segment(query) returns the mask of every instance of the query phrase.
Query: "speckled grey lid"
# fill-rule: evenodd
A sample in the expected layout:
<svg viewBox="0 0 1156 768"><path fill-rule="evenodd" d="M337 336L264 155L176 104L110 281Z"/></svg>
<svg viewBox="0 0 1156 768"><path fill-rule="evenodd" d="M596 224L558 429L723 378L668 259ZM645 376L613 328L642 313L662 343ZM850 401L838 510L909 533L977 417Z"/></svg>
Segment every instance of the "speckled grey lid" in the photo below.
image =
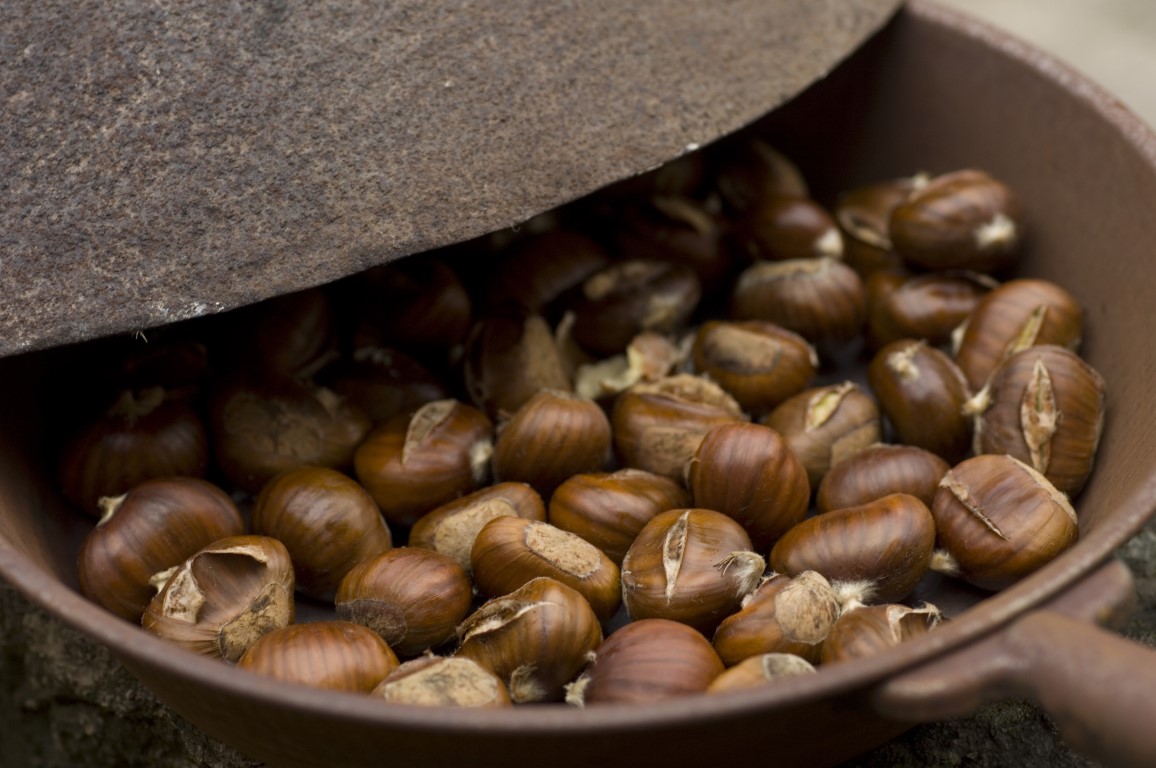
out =
<svg viewBox="0 0 1156 768"><path fill-rule="evenodd" d="M665 0L656 2L512 0L13 0L0 4L0 277L6 292L0 306L0 355L143 328L239 306L273 295L323 283L378 263L508 226L616 180L641 172L743 126L821 77L888 19L900 0Z"/></svg>

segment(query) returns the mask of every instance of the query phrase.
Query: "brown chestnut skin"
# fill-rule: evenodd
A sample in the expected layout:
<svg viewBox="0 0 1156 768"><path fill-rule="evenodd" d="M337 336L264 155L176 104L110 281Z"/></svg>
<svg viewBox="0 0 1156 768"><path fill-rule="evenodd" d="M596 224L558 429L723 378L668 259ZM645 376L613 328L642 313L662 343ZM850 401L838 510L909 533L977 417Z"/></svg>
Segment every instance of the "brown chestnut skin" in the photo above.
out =
<svg viewBox="0 0 1156 768"><path fill-rule="evenodd" d="M681 623L661 618L645 618L633 622L614 631L598 649L591 664L567 694L567 702L579 706L610 703L645 704L704 692L713 680L723 672L724 666L707 639L693 629Z"/></svg>
<svg viewBox="0 0 1156 768"><path fill-rule="evenodd" d="M142 482L153 478L175 476L204 477L209 461L208 432L202 420L186 400L170 398L168 391L160 386L136 390L123 390L112 405L67 441L62 452L59 471L61 489L65 496L87 514L94 517L99 515L98 501L101 497L121 495Z"/></svg>
<svg viewBox="0 0 1156 768"><path fill-rule="evenodd" d="M263 536L248 535L222 538L202 549L175 569L146 609L141 622L144 629L166 640L200 654L234 663L260 637L268 632L292 623L295 615L293 566L287 549L278 540Z"/></svg>
<svg viewBox="0 0 1156 768"><path fill-rule="evenodd" d="M459 401L448 399L426 404L412 414L403 414L376 427L356 450L354 461L357 478L374 499L387 521L400 526L410 526L425 513L452 499L473 491L484 485L490 473L490 460L493 449L493 425L484 413Z"/></svg>
<svg viewBox="0 0 1156 768"><path fill-rule="evenodd" d="M476 537L471 556L474 583L483 595L494 597L513 592L534 578L549 577L576 590L585 598L600 621L608 621L619 609L622 591L618 566L593 545L574 534L545 523L512 516L500 516L485 524Z"/></svg>
<svg viewBox="0 0 1156 768"><path fill-rule="evenodd" d="M788 446L804 465L811 488L816 488L830 468L868 446L880 441L882 434L880 413L874 398L853 382L845 382L806 390L789 398L758 422L779 432Z"/></svg>
<svg viewBox="0 0 1156 768"><path fill-rule="evenodd" d="M802 173L791 159L762 139L751 139L720 148L714 160L714 172L713 185L719 193L728 209L741 215L762 201L776 196L808 197L808 186Z"/></svg>
<svg viewBox="0 0 1156 768"><path fill-rule="evenodd" d="M242 309L232 314L224 343L228 366L236 366L255 371L273 371L294 377L309 378L338 356L336 321L329 297L324 289L313 288L277 296Z"/></svg>
<svg viewBox="0 0 1156 768"><path fill-rule="evenodd" d="M1057 284L1041 279L1023 278L1006 282L986 294L977 304L960 333L955 355L956 361L968 382L971 391L978 392L998 366L1010 356L1027 347L1052 343L1076 351L1082 335L1082 309L1074 296Z"/></svg>
<svg viewBox="0 0 1156 768"><path fill-rule="evenodd" d="M940 481L951 467L943 458L927 450L913 446L889 444L877 444L868 447L836 465L824 476L816 494L816 507L819 512L862 505L893 493L904 493L917 497L930 508Z"/></svg>
<svg viewBox="0 0 1156 768"><path fill-rule="evenodd" d="M203 547L225 537L241 535L244 531L243 519L232 499L219 488L204 480L193 478L161 478L142 482L121 497L106 497L103 501L104 515L82 543L78 557L78 578L82 594L119 616L135 623L163 583L152 583L154 576L179 565Z"/></svg>
<svg viewBox="0 0 1156 768"><path fill-rule="evenodd" d="M864 582L870 585L870 597L881 602L895 602L909 595L929 567L936 541L936 524L926 505L915 497L904 494L893 494L862 506L830 511L803 521L785 534L771 551L771 566L776 572L794 576L810 570L819 572L832 582Z"/></svg>
<svg viewBox="0 0 1156 768"><path fill-rule="evenodd" d="M738 609L744 597L756 588L765 568L764 558L752 551L750 539L738 523L720 512L697 508L669 510L658 515L644 526L625 556L621 569L623 603L632 619L663 618L682 622L709 636L726 616Z"/></svg>
<svg viewBox="0 0 1156 768"><path fill-rule="evenodd" d="M575 475L560 485L549 500L548 519L552 525L578 535L597 547L619 566L634 539L649 520L668 509L685 508L691 504L690 494L679 484L672 479L643 470L627 468L610 473L589 473Z"/></svg>
<svg viewBox="0 0 1156 768"><path fill-rule="evenodd" d="M928 604L915 609L905 605L887 604L883 605L862 606L844 612L836 622L823 646L820 662L828 664L876 655L929 632L942 622L941 612L934 606Z"/></svg>
<svg viewBox="0 0 1156 768"><path fill-rule="evenodd" d="M588 602L575 590L551 578L540 576L510 594L490 600L468 617L458 628L460 644L454 655L471 659L499 677L507 687L513 702L561 701L565 693L564 686L573 680L587 663L588 656L603 642L601 627Z"/></svg>
<svg viewBox="0 0 1156 768"><path fill-rule="evenodd" d="M371 323L384 343L417 350L446 350L462 342L472 322L473 308L467 289L452 268L436 255L425 254L418 258L405 258L363 271L348 282L349 296L348 304L353 314Z"/></svg>
<svg viewBox="0 0 1156 768"><path fill-rule="evenodd" d="M614 248L622 258L667 261L685 265L693 270L706 293L718 288L730 274L732 259L724 240L724 229L719 220L698 201L675 194L656 194L635 205L626 207L612 233Z"/></svg>
<svg viewBox="0 0 1156 768"><path fill-rule="evenodd" d="M253 532L278 539L288 548L294 564L298 589L306 594L326 598L330 597L348 571L358 563L388 550L393 546L391 533L371 496L357 483L342 473L323 467L300 467L279 474L266 483L254 502L251 520Z"/></svg>
<svg viewBox="0 0 1156 768"><path fill-rule="evenodd" d="M896 441L929 450L951 463L961 460L969 453L972 433L971 420L963 409L971 395L962 373L947 354L923 341L907 339L893 342L880 349L867 368L868 381L881 409L894 430Z"/></svg>
<svg viewBox="0 0 1156 768"><path fill-rule="evenodd" d="M736 399L745 411L755 414L765 414L786 399L808 387L816 375L819 363L816 351L802 336L772 323L761 321L734 322L711 320L701 324L694 338L692 357L696 371L716 382Z"/></svg>
<svg viewBox="0 0 1156 768"><path fill-rule="evenodd" d="M933 346L949 345L953 333L968 317L985 295L998 285L996 281L982 274L967 272L917 274L900 280L889 290L881 291L868 284L867 301L867 322L868 338L874 349L901 339L923 339Z"/></svg>
<svg viewBox="0 0 1156 768"><path fill-rule="evenodd" d="M779 434L770 428L759 424L740 423L719 426L708 432L687 467L687 482L695 506L720 511L743 525L757 551L768 551L781 535L807 516L811 491L806 469Z"/></svg>
<svg viewBox="0 0 1156 768"><path fill-rule="evenodd" d="M854 270L834 258L818 258L756 263L742 272L735 285L731 301L731 317L737 320L760 320L774 323L797 333L815 344L845 343L860 333L865 318L866 298L864 283Z"/></svg>
<svg viewBox="0 0 1156 768"><path fill-rule="evenodd" d="M369 693L400 664L398 659L382 638L368 628L346 621L332 620L290 625L263 635L238 660L236 667L286 682L333 690L361 693Z"/></svg>
<svg viewBox="0 0 1156 768"><path fill-rule="evenodd" d="M1075 544L1079 535L1077 516L1066 496L1060 492L1040 473L1011 456L994 454L973 457L953 467L943 479L931 508L938 534L938 544L954 558L953 568L945 570L982 589L996 591L1006 588L1039 569Z"/></svg>
<svg viewBox="0 0 1156 768"><path fill-rule="evenodd" d="M986 388L969 404L976 412L975 453L1009 454L1028 464L1041 473L1060 491L1071 497L1080 492L1092 470L1104 423L1105 382L1099 373L1067 348L1042 344L1016 353L999 367Z"/></svg>
<svg viewBox="0 0 1156 768"><path fill-rule="evenodd" d="M652 383L639 383L617 397L611 415L611 423L615 449L621 464L649 471L681 481L686 463L692 457L704 435L715 426L747 420L737 402L718 385L704 378L686 374L677 374Z"/></svg>
<svg viewBox="0 0 1156 768"><path fill-rule="evenodd" d="M1018 258L1023 238L1022 215L1017 197L1007 185L982 170L962 169L938 176L914 191L891 211L888 228L893 247L906 263L923 270L968 269L983 273L997 272L1013 266Z"/></svg>
<svg viewBox="0 0 1156 768"><path fill-rule="evenodd" d="M445 382L424 365L400 349L378 345L364 345L354 350L350 359L323 373L325 385L361 410L375 423L383 422L401 413L415 410L426 403L451 397Z"/></svg>
<svg viewBox="0 0 1156 768"><path fill-rule="evenodd" d="M891 211L918 186L926 182L926 177L916 176L883 180L856 187L840 195L833 212L843 234L845 262L866 280L872 273L897 267L901 261L893 249L888 232L888 227Z"/></svg>
<svg viewBox="0 0 1156 768"><path fill-rule="evenodd" d="M450 557L468 573L472 573L470 556L477 534L486 523L500 515L511 515L532 520L545 521L547 516L545 505L539 494L528 484L519 482L504 482L488 486L439 506L417 520L409 532L408 545L437 551Z"/></svg>
<svg viewBox="0 0 1156 768"><path fill-rule="evenodd" d="M589 236L570 229L553 229L523 239L503 251L487 290L487 305L494 306L510 302L536 313L545 311L562 296L579 285L590 276L609 265L610 257L604 248Z"/></svg>
<svg viewBox="0 0 1156 768"><path fill-rule="evenodd" d="M694 271L683 265L659 260L627 259L613 264L584 281L579 294L569 306L574 315L573 338L582 348L595 355L606 356L622 352L634 337L645 331L673 333L685 326L702 296L702 287Z"/></svg>
<svg viewBox="0 0 1156 768"><path fill-rule="evenodd" d="M805 674L813 674L816 670L813 664L802 657L789 653L767 653L747 658L720 674L708 687L707 693L722 693L728 691L761 687L782 678Z"/></svg>
<svg viewBox="0 0 1156 768"><path fill-rule="evenodd" d="M837 259L843 257L843 237L833 216L818 202L805 197L776 196L765 199L747 211L737 224L737 238L741 241L743 250L750 259L777 261L830 257Z"/></svg>
<svg viewBox="0 0 1156 768"><path fill-rule="evenodd" d="M502 426L494 448L492 463L495 480L527 482L545 498L549 497L560 484L572 475L606 468L612 456L612 437L609 419L601 407L593 401L564 391L542 390L533 396Z"/></svg>
<svg viewBox="0 0 1156 768"><path fill-rule="evenodd" d="M336 591L335 604L337 618L366 626L381 636L400 657L411 657L443 645L454 638L457 625L466 617L472 606L472 584L464 569L449 557L432 550L400 546L359 562L345 575Z"/></svg>
<svg viewBox="0 0 1156 768"><path fill-rule="evenodd" d="M825 577L814 571L805 571L793 578L777 573L765 581L744 601L740 610L724 619L713 636L713 646L726 666L733 666L748 658L768 653L788 653L815 663L819 660L824 640L840 614L840 601L832 586Z"/></svg>
<svg viewBox="0 0 1156 768"><path fill-rule="evenodd" d="M418 706L482 708L499 708L510 707L512 703L504 684L498 677L471 660L463 657L422 656L405 662L392 672L371 692L371 696L391 703Z"/></svg>

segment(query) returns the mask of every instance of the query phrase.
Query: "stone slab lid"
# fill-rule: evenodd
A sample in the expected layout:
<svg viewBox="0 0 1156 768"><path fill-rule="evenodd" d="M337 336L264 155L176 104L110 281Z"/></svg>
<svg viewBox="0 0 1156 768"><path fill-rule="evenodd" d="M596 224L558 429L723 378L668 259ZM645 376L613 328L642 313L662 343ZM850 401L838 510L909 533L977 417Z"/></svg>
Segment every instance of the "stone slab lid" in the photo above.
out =
<svg viewBox="0 0 1156 768"><path fill-rule="evenodd" d="M828 72L892 16L900 0L660 0L653 2L602 0L11 0L0 5L0 278L5 289L0 308L0 355L154 326L219 311L329 281L397 257L491 232L661 163L752 122Z"/></svg>

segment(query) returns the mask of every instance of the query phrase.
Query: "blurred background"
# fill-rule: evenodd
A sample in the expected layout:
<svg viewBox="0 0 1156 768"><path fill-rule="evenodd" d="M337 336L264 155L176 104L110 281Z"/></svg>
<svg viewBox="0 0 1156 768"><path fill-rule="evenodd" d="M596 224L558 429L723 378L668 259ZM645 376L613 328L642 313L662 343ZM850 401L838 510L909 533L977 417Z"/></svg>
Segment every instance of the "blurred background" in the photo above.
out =
<svg viewBox="0 0 1156 768"><path fill-rule="evenodd" d="M1152 126L1156 126L1156 0L938 0L943 4L982 18L1059 57L1109 90Z"/></svg>

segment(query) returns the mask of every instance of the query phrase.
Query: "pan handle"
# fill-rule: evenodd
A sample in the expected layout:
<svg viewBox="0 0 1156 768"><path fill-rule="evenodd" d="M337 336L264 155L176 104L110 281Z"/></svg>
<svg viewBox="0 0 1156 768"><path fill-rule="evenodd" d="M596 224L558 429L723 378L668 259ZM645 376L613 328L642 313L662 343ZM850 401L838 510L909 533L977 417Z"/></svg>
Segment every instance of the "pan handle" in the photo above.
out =
<svg viewBox="0 0 1156 768"><path fill-rule="evenodd" d="M959 651L888 680L873 695L873 705L886 716L920 723L970 715L986 702L1010 698L1028 698L1038 702L1056 724L1067 743L1079 752L1111 766L1156 766L1156 723L1152 715L1156 697L1156 650L1103 630L1098 625L1118 626L1133 611L1136 597L1130 571L1121 561L1113 560L1041 610L1030 612L1001 630Z"/></svg>

